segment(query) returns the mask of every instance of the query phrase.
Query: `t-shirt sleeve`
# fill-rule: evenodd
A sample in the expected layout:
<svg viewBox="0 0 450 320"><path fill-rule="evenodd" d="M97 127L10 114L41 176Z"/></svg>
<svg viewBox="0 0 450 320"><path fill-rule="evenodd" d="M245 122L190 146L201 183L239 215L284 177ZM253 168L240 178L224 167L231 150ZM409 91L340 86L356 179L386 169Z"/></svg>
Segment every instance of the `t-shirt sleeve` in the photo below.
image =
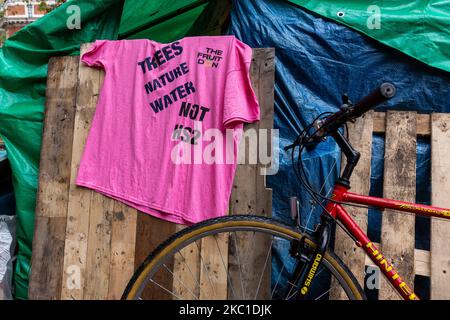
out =
<svg viewBox="0 0 450 320"><path fill-rule="evenodd" d="M91 67L104 68L106 67L109 54L107 52L109 47L108 44L109 41L105 40L96 40L82 56L81 61Z"/></svg>
<svg viewBox="0 0 450 320"><path fill-rule="evenodd" d="M257 99L252 87L249 74L252 57L252 49L247 45L236 39L232 48L231 48L229 64L225 85L223 123L226 128L233 128L237 125L243 123L251 123L260 120L260 111Z"/></svg>

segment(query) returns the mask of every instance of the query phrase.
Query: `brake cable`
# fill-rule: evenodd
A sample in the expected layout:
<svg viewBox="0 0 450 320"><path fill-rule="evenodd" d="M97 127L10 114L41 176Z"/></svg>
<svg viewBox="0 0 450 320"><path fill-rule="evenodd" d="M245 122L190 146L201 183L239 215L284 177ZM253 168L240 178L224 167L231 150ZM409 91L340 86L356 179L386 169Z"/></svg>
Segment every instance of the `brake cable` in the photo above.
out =
<svg viewBox="0 0 450 320"><path fill-rule="evenodd" d="M329 111L321 114L309 125L302 131L296 141L299 143L294 143L292 153L291 155L294 171L297 177L315 202L330 216L337 225L341 227L344 232L353 240L357 243L357 239L343 226L341 222L331 215L331 214L327 209L317 197L318 196L323 199L336 203L345 204L329 198L319 193L313 189L307 178L304 168L302 154L305 147L309 142L322 128L320 127L315 130L312 134L307 136L307 140L302 140L305 132L307 134L307 130L311 129L316 121L320 119L324 114L329 114ZM299 153L297 161L298 168L295 167L295 163L294 156L297 145L299 148Z"/></svg>

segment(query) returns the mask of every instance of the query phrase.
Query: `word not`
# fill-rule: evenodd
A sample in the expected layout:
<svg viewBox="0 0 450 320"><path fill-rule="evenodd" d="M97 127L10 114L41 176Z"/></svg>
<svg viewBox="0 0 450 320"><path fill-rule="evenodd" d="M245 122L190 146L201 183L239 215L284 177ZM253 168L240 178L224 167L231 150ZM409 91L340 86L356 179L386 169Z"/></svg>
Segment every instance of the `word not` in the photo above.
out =
<svg viewBox="0 0 450 320"><path fill-rule="evenodd" d="M193 120L196 120L200 113L199 121L203 121L205 116L210 110L209 108L204 107L197 104L192 105L191 103L183 102L180 109L179 116L188 117Z"/></svg>
<svg viewBox="0 0 450 320"><path fill-rule="evenodd" d="M186 127L181 124L177 124L173 132L172 137L173 141L180 140L186 142L190 142L190 144L196 145L198 144L198 140L201 136L201 131L194 129L190 127ZM191 103L183 102L182 103L179 113L180 117L190 118L192 120L198 121L202 122L207 114L211 109L204 107L197 104L192 105Z"/></svg>
<svg viewBox="0 0 450 320"><path fill-rule="evenodd" d="M416 300L417 296L414 293L409 287L402 279L397 272L393 267L392 264L388 263L386 259L375 247L371 241L365 246L370 249L372 255L377 261L377 263L381 269L383 268L388 277L400 284L398 286L410 300Z"/></svg>
<svg viewBox="0 0 450 320"><path fill-rule="evenodd" d="M314 262L307 276L307 278L305 282L303 287L301 289L301 293L302 295L306 295L311 285L312 280L314 277L318 267L322 259L322 255L321 254L317 254L315 258Z"/></svg>
<svg viewBox="0 0 450 320"><path fill-rule="evenodd" d="M154 112L157 113L166 109L170 105L177 101L186 97L191 94L197 92L192 82L188 82L183 85L177 87L168 94L155 100L149 103Z"/></svg>
<svg viewBox="0 0 450 320"><path fill-rule="evenodd" d="M206 48L206 53L199 52L197 55L198 60L197 61L198 64L204 65L208 67L217 68L219 67L219 62L224 58L222 57L223 51L221 50L217 50L210 48Z"/></svg>
<svg viewBox="0 0 450 320"><path fill-rule="evenodd" d="M149 94L155 91L159 88L161 88L169 83L173 82L176 79L188 73L189 69L186 63L182 63L182 64L174 69L168 72L161 75L157 78L150 81L146 84L145 85L146 93Z"/></svg>
<svg viewBox="0 0 450 320"><path fill-rule="evenodd" d="M175 42L171 44L162 48L154 53L154 55L146 58L142 61L138 62L138 64L141 68L144 75L147 71L151 71L166 63L182 53L184 48L179 45L179 42Z"/></svg>

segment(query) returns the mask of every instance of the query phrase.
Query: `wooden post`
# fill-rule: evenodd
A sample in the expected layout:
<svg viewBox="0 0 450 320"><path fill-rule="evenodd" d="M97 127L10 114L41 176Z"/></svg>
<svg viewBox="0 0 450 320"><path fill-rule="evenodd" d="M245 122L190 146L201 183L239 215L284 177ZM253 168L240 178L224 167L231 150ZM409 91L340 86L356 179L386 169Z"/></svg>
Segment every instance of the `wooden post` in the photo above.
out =
<svg viewBox="0 0 450 320"><path fill-rule="evenodd" d="M66 299L117 299L121 297L122 293L134 270L134 255L136 236L136 210L129 208L114 200L85 188L75 186L75 179L81 157L93 117L104 76L104 72L97 69L90 68L80 63L79 72L77 105L73 140L70 188L64 259L63 282L61 298ZM81 50L82 54L89 48L90 44L83 44Z"/></svg>
<svg viewBox="0 0 450 320"><path fill-rule="evenodd" d="M218 234L201 239L200 281L200 300L227 300L228 284L228 238L227 234Z"/></svg>
<svg viewBox="0 0 450 320"><path fill-rule="evenodd" d="M200 277L201 260L200 255L201 245L201 241L196 241L180 251L180 253L174 257L174 274L177 280L174 280L173 287L174 293L179 297L186 300L199 298L201 290ZM186 227L179 225L177 227L177 231L180 231Z"/></svg>
<svg viewBox="0 0 450 320"><path fill-rule="evenodd" d="M388 111L386 117L386 132L384 182L384 197L411 202L415 202L416 178L416 112L392 112ZM415 216L400 213L390 210L385 210L382 219L382 226L381 249L385 256L393 260L391 261L397 270L403 277L404 281L412 286L414 282L414 259L415 237ZM379 300L386 300L401 299L397 293L386 280L382 277L379 295Z"/></svg>
<svg viewBox="0 0 450 320"><path fill-rule="evenodd" d="M45 112L39 174L39 183L36 207L35 226L31 265L31 271L29 287L29 298L34 300L39 299L51 300L60 298L62 279L63 258L66 230L67 210L69 189L71 156L77 87L79 57L59 57L49 60L48 71Z"/></svg>
<svg viewBox="0 0 450 320"><path fill-rule="evenodd" d="M351 178L351 187L353 192L364 194L369 194L370 188L372 142L373 130L373 112L369 112L359 119L353 124L348 124L350 142L355 149L360 152L361 156L360 160ZM365 261L365 255L364 251L357 247L354 242L340 227L336 228L335 252L349 268L360 284L363 289L364 287ZM357 223L364 232L367 232L368 213L367 209L352 207L346 207L347 211ZM335 300L342 300L346 298L345 292L342 289L336 282L335 278L333 278L330 299Z"/></svg>
<svg viewBox="0 0 450 320"><path fill-rule="evenodd" d="M450 147L450 114L432 114L431 119L431 159L432 163L431 167L432 179L432 204L439 207L450 208L450 180L449 176L450 170L450 157L449 153ZM431 299L440 299L438 300L450 299L450 248L449 244L450 234L450 221L437 219L432 219L431 226Z"/></svg>
<svg viewBox="0 0 450 320"><path fill-rule="evenodd" d="M108 299L116 300L120 299L126 286L134 273L136 236L137 218L137 210L126 205L120 202L116 201L114 205L114 210L112 215L111 238L111 261L109 273L109 282Z"/></svg>
<svg viewBox="0 0 450 320"><path fill-rule="evenodd" d="M64 257L63 280L61 299L83 299L84 295L87 276L87 258L89 227L91 200L93 191L84 188L80 188L75 185L75 180L82 154L96 106L101 83L103 77L100 71L86 66L80 62L79 71L78 89L73 142L71 168L71 174L69 194L69 199ZM89 45L82 45L81 51L85 52Z"/></svg>
<svg viewBox="0 0 450 320"><path fill-rule="evenodd" d="M176 232L177 225L173 223L159 219L144 213L138 212L135 250L135 268L137 269L139 266L154 249L165 240ZM142 299L147 300L158 300L171 299L172 297L167 293L159 288L154 288L149 286L143 291ZM173 279L170 274L164 273L158 273L154 280L159 284L171 291L173 290ZM165 265L172 273L174 261L170 261Z"/></svg>
<svg viewBox="0 0 450 320"><path fill-rule="evenodd" d="M228 299L255 299L255 292L260 291L256 298L261 299L270 297L270 278L271 270L270 266L271 258L270 254L271 246L270 237L259 235L254 238L248 234L242 234L237 237L233 236L229 238L229 263L230 285L228 292ZM245 138L252 135L261 138L259 129L273 129L273 121L275 54L274 49L254 49L251 71L252 84L259 101L261 110L261 122L245 126L245 130L239 151L241 155L246 155L247 162L250 158L256 158L261 151L265 151L262 144L254 148L247 143ZM272 197L271 190L267 189L265 183L265 176L261 174L265 166L258 163L239 164L235 176L230 204L231 214L249 214L271 216L272 208ZM271 150L270 136L269 131L269 139L265 142ZM259 282L263 285L258 288Z"/></svg>

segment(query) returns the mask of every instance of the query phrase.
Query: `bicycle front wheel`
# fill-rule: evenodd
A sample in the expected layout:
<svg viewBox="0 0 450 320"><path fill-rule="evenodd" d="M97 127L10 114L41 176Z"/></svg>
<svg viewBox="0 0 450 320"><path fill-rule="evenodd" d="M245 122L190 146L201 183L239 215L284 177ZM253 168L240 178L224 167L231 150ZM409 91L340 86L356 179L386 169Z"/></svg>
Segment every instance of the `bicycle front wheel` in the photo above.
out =
<svg viewBox="0 0 450 320"><path fill-rule="evenodd" d="M295 299L299 288L293 273L298 262L308 262L317 244L309 237L304 237L306 250L303 250L300 258L294 258L290 255L279 256L279 252L285 252L289 250L274 250L275 247L289 249L293 240L301 240L304 235L298 231L273 219L250 215L241 216L235 215L205 221L182 230L170 237L148 256L131 279L123 295L122 299L170 299L207 300L214 299L231 300L242 299L246 300L255 299ZM333 290L342 290L349 300L361 300L365 298L364 293L353 275L337 256L331 251L326 251L322 264L316 272L316 277L309 291L308 299L332 299L335 295L330 292L330 285L333 280Z"/></svg>

